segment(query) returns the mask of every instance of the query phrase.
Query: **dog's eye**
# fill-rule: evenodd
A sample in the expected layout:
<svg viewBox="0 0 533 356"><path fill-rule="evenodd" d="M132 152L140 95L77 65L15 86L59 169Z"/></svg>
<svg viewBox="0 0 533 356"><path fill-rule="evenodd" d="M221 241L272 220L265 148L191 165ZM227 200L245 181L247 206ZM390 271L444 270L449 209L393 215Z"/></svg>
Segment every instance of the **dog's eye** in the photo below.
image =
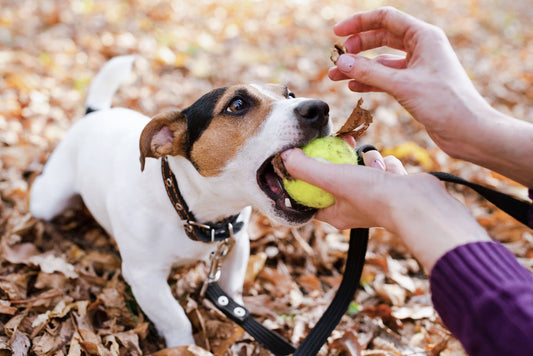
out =
<svg viewBox="0 0 533 356"><path fill-rule="evenodd" d="M232 100L229 104L226 109L226 112L230 113L234 113L234 114L242 112L248 108L248 104L242 98L238 97Z"/></svg>
<svg viewBox="0 0 533 356"><path fill-rule="evenodd" d="M288 99L292 98L296 98L296 95L292 92L289 90L288 90L286 95Z"/></svg>

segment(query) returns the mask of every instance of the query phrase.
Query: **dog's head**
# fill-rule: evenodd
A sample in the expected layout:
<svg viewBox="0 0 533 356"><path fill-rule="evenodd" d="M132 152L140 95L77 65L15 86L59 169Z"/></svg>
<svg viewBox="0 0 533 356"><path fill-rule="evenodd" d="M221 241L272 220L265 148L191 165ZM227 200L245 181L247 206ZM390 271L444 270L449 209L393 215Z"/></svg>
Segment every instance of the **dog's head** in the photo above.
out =
<svg viewBox="0 0 533 356"><path fill-rule="evenodd" d="M286 86L269 84L267 85L238 85L214 90L204 95L189 107L181 111L172 111L155 116L145 128L141 136L140 145L142 170L147 157L157 158L165 155L185 157L202 177L209 182L211 190L224 199L239 200L243 206L251 205L274 220L286 224L301 224L312 218L316 210L302 206L290 199L283 187L282 181L274 172L271 162L274 156L279 152L292 147L300 147L315 138L330 135L329 106L323 101L296 97ZM215 205L218 197L212 197Z"/></svg>

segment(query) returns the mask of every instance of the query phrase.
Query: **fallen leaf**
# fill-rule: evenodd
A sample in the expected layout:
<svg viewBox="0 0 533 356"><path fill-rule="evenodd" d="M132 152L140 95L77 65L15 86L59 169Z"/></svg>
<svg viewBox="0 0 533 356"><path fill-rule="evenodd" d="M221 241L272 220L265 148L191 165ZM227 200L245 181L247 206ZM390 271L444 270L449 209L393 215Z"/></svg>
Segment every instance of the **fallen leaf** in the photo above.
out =
<svg viewBox="0 0 533 356"><path fill-rule="evenodd" d="M33 256L28 261L39 266L43 272L50 273L59 272L63 274L69 278L77 278L78 276L73 265L68 263L65 259L48 254Z"/></svg>
<svg viewBox="0 0 533 356"><path fill-rule="evenodd" d="M39 252L35 245L31 243L23 243L12 246L8 246L7 244L2 244L2 257L11 263L16 264L25 264L29 263L31 258L39 255Z"/></svg>
<svg viewBox="0 0 533 356"><path fill-rule="evenodd" d="M436 312L432 306L427 306L414 305L407 307L393 307L392 310L391 315L400 320L409 319L417 320L422 319L426 319L432 318L436 316Z"/></svg>
<svg viewBox="0 0 533 356"><path fill-rule="evenodd" d="M27 335L17 330L13 334L9 342L10 347L12 352L12 356L23 356L27 355L31 345L31 341Z"/></svg>
<svg viewBox="0 0 533 356"><path fill-rule="evenodd" d="M152 354L152 356L213 356L213 354L195 345L191 345L187 346L182 346L164 349Z"/></svg>
<svg viewBox="0 0 533 356"><path fill-rule="evenodd" d="M5 300L0 300L0 314L14 315L17 310L17 308L11 306L10 302Z"/></svg>
<svg viewBox="0 0 533 356"><path fill-rule="evenodd" d="M245 288L249 288L254 282L259 273L263 270L267 257L266 253L262 252L261 253L255 254L250 256L247 267L246 272L244 284Z"/></svg>
<svg viewBox="0 0 533 356"><path fill-rule="evenodd" d="M331 343L330 347L333 348L338 349L343 352L350 356L361 356L361 347L358 342L357 334L353 331L350 330L345 332L340 338L336 339Z"/></svg>

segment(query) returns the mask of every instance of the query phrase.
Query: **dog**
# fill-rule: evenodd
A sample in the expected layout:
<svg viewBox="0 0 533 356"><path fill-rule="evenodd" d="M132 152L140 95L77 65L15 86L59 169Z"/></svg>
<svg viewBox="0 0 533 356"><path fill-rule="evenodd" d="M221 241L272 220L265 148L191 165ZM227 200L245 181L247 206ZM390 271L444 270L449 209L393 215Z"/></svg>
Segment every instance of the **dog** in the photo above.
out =
<svg viewBox="0 0 533 356"><path fill-rule="evenodd" d="M242 290L249 253L249 239L246 230L252 207L277 223L296 226L309 221L317 210L299 205L289 198L278 175L273 172L272 159L277 153L289 148L301 146L315 138L330 135L329 105L320 100L296 97L286 86L271 84L234 85L214 90L202 96L187 109L162 112L151 119L141 113L125 108L111 108L111 100L118 87L131 73L134 56L120 56L107 62L91 83L86 101L87 115L73 125L53 152L31 188L30 211L34 217L49 221L71 205L74 199L80 196L95 219L116 241L122 258L122 273L139 305L163 336L168 347L194 344L191 325L184 311L174 298L166 281L172 265L184 265L207 259L217 244L189 239L186 227L192 227L181 220L167 193L160 166L163 159L174 174L184 201L199 225L222 221L230 216L236 216L235 223L243 226L234 235L234 245L223 263L219 284L229 295L242 305Z"/></svg>

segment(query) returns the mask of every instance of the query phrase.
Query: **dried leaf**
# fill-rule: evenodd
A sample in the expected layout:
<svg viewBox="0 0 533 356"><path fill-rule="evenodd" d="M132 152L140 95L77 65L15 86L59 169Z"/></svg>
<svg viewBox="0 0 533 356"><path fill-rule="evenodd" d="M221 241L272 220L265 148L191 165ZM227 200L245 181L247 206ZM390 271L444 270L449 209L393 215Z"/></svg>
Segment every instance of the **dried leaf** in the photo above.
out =
<svg viewBox="0 0 533 356"><path fill-rule="evenodd" d="M157 352L151 356L213 356L213 354L197 346L193 345L187 346L182 346L165 349Z"/></svg>
<svg viewBox="0 0 533 356"><path fill-rule="evenodd" d="M266 253L262 252L250 256L247 267L244 284L246 288L250 287L254 282L259 273L263 270L267 257Z"/></svg>
<svg viewBox="0 0 533 356"><path fill-rule="evenodd" d="M75 332L72 337L70 344L69 351L67 356L81 356L82 354L82 348L80 343L81 337L77 332Z"/></svg>
<svg viewBox="0 0 533 356"><path fill-rule="evenodd" d="M132 330L129 331L115 334L114 336L119 342L126 350L126 355L136 356L140 356L143 354L139 346L139 342L138 335Z"/></svg>
<svg viewBox="0 0 533 356"><path fill-rule="evenodd" d="M71 278L76 278L79 276L75 271L75 267L64 260L66 259L61 258L48 254L33 256L28 261L39 266L43 272L50 273L58 272L63 273L66 277Z"/></svg>
<svg viewBox="0 0 533 356"><path fill-rule="evenodd" d="M106 356L108 353L102 343L101 339L92 331L83 329L78 329L81 337L80 344L86 352L92 355L99 355Z"/></svg>
<svg viewBox="0 0 533 356"><path fill-rule="evenodd" d="M361 356L361 347L358 342L358 338L356 333L350 330L345 332L340 338L334 340L334 341L330 346L333 348L339 349L345 353L350 356Z"/></svg>
<svg viewBox="0 0 533 356"><path fill-rule="evenodd" d="M27 335L17 330L13 334L9 342L12 353L12 356L23 356L27 355L31 345L31 342Z"/></svg>
<svg viewBox="0 0 533 356"><path fill-rule="evenodd" d="M393 308L391 315L398 319L412 319L414 320L434 318L436 316L436 312L432 306L428 306L412 305L413 306L405 307Z"/></svg>
<svg viewBox="0 0 533 356"><path fill-rule="evenodd" d="M0 314L14 315L17 310L17 308L11 306L10 301L0 300Z"/></svg>
<svg viewBox="0 0 533 356"><path fill-rule="evenodd" d="M337 131L336 135L349 135L356 139L362 135L368 128L372 122L373 118L370 112L362 108L363 100L364 99L360 98L357 103L356 107L355 107L343 126Z"/></svg>
<svg viewBox="0 0 533 356"><path fill-rule="evenodd" d="M338 58L346 52L343 46L339 44L335 44L330 56L330 60L332 61L335 66L337 63Z"/></svg>
<svg viewBox="0 0 533 356"><path fill-rule="evenodd" d="M2 257L12 264L28 264L31 258L40 254L35 245L31 243L22 243L13 246L9 246L5 244L2 244Z"/></svg>

